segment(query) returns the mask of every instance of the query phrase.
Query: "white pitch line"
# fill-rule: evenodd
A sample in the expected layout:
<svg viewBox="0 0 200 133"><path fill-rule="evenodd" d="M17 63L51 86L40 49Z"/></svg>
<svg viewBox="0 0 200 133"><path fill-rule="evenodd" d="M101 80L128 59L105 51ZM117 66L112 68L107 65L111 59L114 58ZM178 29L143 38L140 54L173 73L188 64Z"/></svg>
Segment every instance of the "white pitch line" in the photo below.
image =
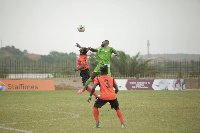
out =
<svg viewBox="0 0 200 133"><path fill-rule="evenodd" d="M70 112L66 112L54 111L44 110L30 109L24 109L26 110L30 110L42 112L49 112L62 113L66 113L74 116L72 117L69 118L75 118L79 117L79 114L72 113Z"/></svg>
<svg viewBox="0 0 200 133"><path fill-rule="evenodd" d="M64 113L73 114L74 115L76 113L66 112L55 111L43 110L31 109L24 109L26 110L30 110L42 112L51 112L60 113Z"/></svg>
<svg viewBox="0 0 200 133"><path fill-rule="evenodd" d="M22 132L27 133L33 133L30 131L23 130L11 128L0 126L0 128L10 130Z"/></svg>
<svg viewBox="0 0 200 133"><path fill-rule="evenodd" d="M64 113L69 114L74 116L70 117L61 118L53 119L41 120L35 121L21 122L6 123L2 124L0 124L1 125L10 125L21 124L30 123L34 123L48 121L65 120L63 119L77 118L79 117L79 114L72 113L70 112L66 112L54 111L44 110L30 109L24 109L26 110L30 110L42 112L53 112L60 113Z"/></svg>
<svg viewBox="0 0 200 133"><path fill-rule="evenodd" d="M67 117L63 118L52 119L42 120L35 121L21 122L16 122L10 123L0 124L1 125L10 125L21 124L34 123L41 122L52 121L61 120L73 118L77 118L75 117Z"/></svg>

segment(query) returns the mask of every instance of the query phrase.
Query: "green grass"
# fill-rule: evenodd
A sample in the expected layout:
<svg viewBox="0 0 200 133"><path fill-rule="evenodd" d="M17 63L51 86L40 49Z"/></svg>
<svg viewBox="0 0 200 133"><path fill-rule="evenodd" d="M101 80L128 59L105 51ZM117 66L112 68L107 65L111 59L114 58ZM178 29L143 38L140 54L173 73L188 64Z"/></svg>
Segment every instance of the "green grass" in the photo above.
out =
<svg viewBox="0 0 200 133"><path fill-rule="evenodd" d="M92 99L91 103L87 103L87 99L89 95L88 91L78 96L77 91L48 91L44 92L0 92L0 127L4 127L40 133L51 133L66 132L68 133L79 132L83 133L88 132L108 133L137 132L151 133L170 132L196 133L200 131L200 91L120 91L118 95L117 95L121 111L122 111L127 129L121 129L121 126L115 110L111 110L109 105L107 104L100 109L100 118L101 128L97 129L92 128L95 124L92 110L95 99ZM0 128L0 133L8 133L19 132L6 129ZM68 113L62 113L64 112L69 112L79 114L79 117L72 119L73 115Z"/></svg>

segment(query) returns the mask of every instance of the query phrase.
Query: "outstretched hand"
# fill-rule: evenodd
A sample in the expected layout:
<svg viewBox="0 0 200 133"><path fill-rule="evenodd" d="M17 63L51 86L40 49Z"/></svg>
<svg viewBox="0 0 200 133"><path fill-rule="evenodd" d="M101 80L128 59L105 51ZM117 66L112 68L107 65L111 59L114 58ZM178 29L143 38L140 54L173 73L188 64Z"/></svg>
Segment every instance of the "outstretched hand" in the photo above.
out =
<svg viewBox="0 0 200 133"><path fill-rule="evenodd" d="M76 45L75 46L80 48L81 47L80 44L76 43Z"/></svg>
<svg viewBox="0 0 200 133"><path fill-rule="evenodd" d="M74 68L73 69L74 72L78 71L78 69Z"/></svg>
<svg viewBox="0 0 200 133"><path fill-rule="evenodd" d="M92 47L88 47L86 51L88 52L91 48Z"/></svg>
<svg viewBox="0 0 200 133"><path fill-rule="evenodd" d="M87 101L88 101L89 104L90 102L92 97L90 96Z"/></svg>
<svg viewBox="0 0 200 133"><path fill-rule="evenodd" d="M115 54L115 55L118 59L120 55L119 54Z"/></svg>

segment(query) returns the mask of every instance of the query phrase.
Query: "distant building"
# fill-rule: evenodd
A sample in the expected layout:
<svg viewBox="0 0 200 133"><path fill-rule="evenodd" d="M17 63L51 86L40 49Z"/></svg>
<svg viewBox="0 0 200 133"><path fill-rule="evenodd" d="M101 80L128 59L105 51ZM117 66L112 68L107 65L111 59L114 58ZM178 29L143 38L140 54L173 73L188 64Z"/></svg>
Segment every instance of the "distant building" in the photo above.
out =
<svg viewBox="0 0 200 133"><path fill-rule="evenodd" d="M172 61L166 58L160 57L153 57L148 59L150 60L149 63L151 65L158 64L163 65L168 62L170 62Z"/></svg>
<svg viewBox="0 0 200 133"><path fill-rule="evenodd" d="M190 62L186 60L174 61L167 58L161 57L153 57L148 59L151 61L149 61L149 65L157 65L158 64L163 66L167 63L188 63Z"/></svg>
<svg viewBox="0 0 200 133"><path fill-rule="evenodd" d="M53 78L53 75L51 74L8 74L8 78L11 79L28 79L41 78Z"/></svg>

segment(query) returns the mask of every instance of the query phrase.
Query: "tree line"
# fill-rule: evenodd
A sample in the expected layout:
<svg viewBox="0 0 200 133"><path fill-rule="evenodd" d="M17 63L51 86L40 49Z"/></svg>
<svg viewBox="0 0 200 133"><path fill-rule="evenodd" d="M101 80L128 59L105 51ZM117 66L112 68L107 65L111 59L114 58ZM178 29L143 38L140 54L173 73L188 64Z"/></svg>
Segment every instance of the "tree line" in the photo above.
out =
<svg viewBox="0 0 200 133"><path fill-rule="evenodd" d="M70 53L65 53L56 51L52 51L47 55L39 55L40 57L37 61L27 56L28 51L26 50L22 51L18 49L13 46L7 46L0 49L0 78L6 78L8 74L14 74L33 73L31 74L38 73L51 73L55 77L64 77L67 75L71 75L78 76L78 73L73 73L73 67L77 67L77 59L78 55L72 52ZM160 73L165 72L169 74L175 73L179 77L184 77L185 73L195 76L200 76L200 61L196 61L192 60L187 64L183 67L179 62L171 63L167 63L160 65L159 64L153 65L149 63L150 59L143 59L139 52L135 56L131 56L122 51L118 51L120 57L118 58L113 55L111 61L111 72L113 76L118 77L134 77L138 78L143 77L156 77ZM97 55L96 53L89 53L88 60L87 59L90 69L90 73L94 70L97 65L96 59Z"/></svg>

